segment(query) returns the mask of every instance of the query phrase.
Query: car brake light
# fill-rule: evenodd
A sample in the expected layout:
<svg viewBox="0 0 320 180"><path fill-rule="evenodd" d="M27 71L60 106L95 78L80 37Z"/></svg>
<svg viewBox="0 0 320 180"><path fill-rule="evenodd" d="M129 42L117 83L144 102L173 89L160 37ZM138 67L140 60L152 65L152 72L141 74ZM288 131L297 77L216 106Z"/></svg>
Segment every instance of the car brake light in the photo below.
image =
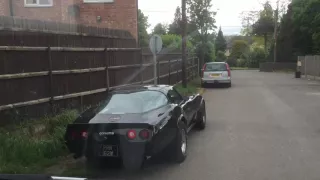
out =
<svg viewBox="0 0 320 180"><path fill-rule="evenodd" d="M226 66L228 73L229 78L231 75L231 73L230 68L228 64L226 64Z"/></svg>
<svg viewBox="0 0 320 180"><path fill-rule="evenodd" d="M202 77L204 77L204 73L206 66L206 64L204 64L202 70L201 78Z"/></svg>
<svg viewBox="0 0 320 180"><path fill-rule="evenodd" d="M149 139L150 135L150 134L149 130L145 129L143 130L141 130L139 134L140 138L143 139Z"/></svg>
<svg viewBox="0 0 320 180"><path fill-rule="evenodd" d="M81 134L82 139L83 138L87 138L88 137L88 133L86 131L82 131Z"/></svg>
<svg viewBox="0 0 320 180"><path fill-rule="evenodd" d="M136 131L134 130L129 130L127 133L127 137L131 140L135 139L136 137Z"/></svg>

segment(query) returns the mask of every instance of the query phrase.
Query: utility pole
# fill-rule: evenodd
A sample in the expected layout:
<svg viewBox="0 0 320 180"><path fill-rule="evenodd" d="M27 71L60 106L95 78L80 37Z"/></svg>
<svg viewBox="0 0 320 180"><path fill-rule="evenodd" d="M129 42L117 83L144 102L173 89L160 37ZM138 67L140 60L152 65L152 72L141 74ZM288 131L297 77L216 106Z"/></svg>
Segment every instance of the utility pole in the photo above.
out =
<svg viewBox="0 0 320 180"><path fill-rule="evenodd" d="M277 51L276 53L277 47L277 42L276 44L277 40L277 32L278 18L279 4L279 0L277 0L277 8L275 13L274 28L274 64L276 63L277 59Z"/></svg>
<svg viewBox="0 0 320 180"><path fill-rule="evenodd" d="M187 25L186 27L187 22L186 15L186 0L182 0L182 18L182 85L185 89L187 87L186 70L186 61L187 57L186 52L186 31Z"/></svg>

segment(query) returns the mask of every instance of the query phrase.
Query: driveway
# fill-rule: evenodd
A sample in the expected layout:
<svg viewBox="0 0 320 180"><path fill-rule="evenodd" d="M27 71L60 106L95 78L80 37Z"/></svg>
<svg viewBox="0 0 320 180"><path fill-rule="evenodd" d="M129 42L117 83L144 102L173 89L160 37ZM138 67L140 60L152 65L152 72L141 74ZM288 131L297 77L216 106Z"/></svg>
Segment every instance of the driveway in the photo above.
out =
<svg viewBox="0 0 320 180"><path fill-rule="evenodd" d="M155 160L148 165L145 170L134 174L127 173L122 170L107 170L98 177L102 179L143 179L150 180L154 179L179 180L283 180L320 180L320 83L301 79L294 79L293 74L275 73L264 73L256 71L232 71L233 83L232 88L217 88L207 89L204 95L207 105L207 128L203 131L192 131L189 137L189 155L185 162L179 165L172 164Z"/></svg>

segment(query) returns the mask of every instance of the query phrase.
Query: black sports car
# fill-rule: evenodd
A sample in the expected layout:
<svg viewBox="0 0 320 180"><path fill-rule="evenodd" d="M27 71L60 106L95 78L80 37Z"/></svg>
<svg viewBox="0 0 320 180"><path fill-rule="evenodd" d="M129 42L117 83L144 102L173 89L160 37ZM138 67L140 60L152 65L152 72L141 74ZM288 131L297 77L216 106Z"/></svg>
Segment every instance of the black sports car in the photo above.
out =
<svg viewBox="0 0 320 180"><path fill-rule="evenodd" d="M101 161L108 162L120 161L126 169L138 169L142 166L144 161L152 156L162 152L167 156L169 156L176 162L180 163L184 161L187 155L187 134L195 125L199 129L204 129L206 124L206 115L205 102L202 96L198 94L188 97L183 97L173 86L165 85L144 85L139 86L132 86L115 90L110 93L104 102L94 107L90 108L79 116L73 123L68 125L65 137L67 146L75 158L83 156L87 157L87 162L92 162L96 163Z"/></svg>

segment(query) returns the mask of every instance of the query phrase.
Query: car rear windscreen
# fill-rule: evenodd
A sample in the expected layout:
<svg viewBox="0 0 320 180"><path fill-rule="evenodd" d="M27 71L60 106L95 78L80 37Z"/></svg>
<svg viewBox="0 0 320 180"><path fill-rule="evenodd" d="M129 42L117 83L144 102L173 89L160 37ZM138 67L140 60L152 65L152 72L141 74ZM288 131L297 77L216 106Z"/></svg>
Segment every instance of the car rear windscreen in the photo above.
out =
<svg viewBox="0 0 320 180"><path fill-rule="evenodd" d="M226 71L227 69L226 64L222 63L215 63L211 64L207 64L205 67L205 71Z"/></svg>
<svg viewBox="0 0 320 180"><path fill-rule="evenodd" d="M143 91L124 93L117 93L110 96L105 104L101 107L101 111L98 113L105 114L118 114L137 113L141 113L149 111L158 108L167 104L167 97L162 93L161 92L148 90L149 91Z"/></svg>

